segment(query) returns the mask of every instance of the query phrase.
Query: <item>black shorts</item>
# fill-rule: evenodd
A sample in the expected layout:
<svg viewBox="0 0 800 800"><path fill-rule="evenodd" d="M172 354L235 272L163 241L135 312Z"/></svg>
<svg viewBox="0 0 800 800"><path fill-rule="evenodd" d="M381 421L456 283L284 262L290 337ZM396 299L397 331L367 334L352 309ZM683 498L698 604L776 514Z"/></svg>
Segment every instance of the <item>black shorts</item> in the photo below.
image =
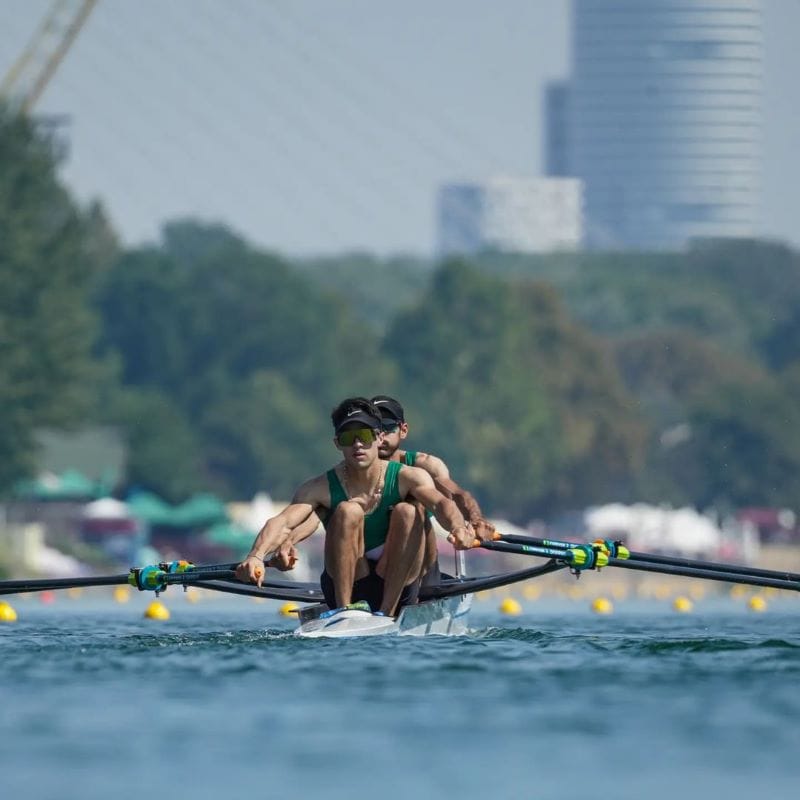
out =
<svg viewBox="0 0 800 800"><path fill-rule="evenodd" d="M384 579L376 573L377 562L367 560L370 574L355 581L353 586L352 601L366 600L373 612L380 610L383 601L384 585ZM320 584L327 606L332 609L336 607L335 586L328 572L324 571L320 577ZM419 581L415 581L404 588L400 598L399 605L401 606L416 602L419 589Z"/></svg>

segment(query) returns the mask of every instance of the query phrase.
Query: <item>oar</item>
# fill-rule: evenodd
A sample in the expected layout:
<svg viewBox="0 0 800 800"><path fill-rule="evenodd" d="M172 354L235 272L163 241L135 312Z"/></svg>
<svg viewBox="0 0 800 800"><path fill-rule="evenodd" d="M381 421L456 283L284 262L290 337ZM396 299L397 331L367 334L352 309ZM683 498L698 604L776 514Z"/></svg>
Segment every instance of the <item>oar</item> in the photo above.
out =
<svg viewBox="0 0 800 800"><path fill-rule="evenodd" d="M261 588L250 584L236 583L229 583L213 580L215 581L189 581L184 585L227 593L263 599L272 599L292 601L304 603L324 602L324 596L319 588L298 586L292 587L290 582L263 583Z"/></svg>
<svg viewBox="0 0 800 800"><path fill-rule="evenodd" d="M130 572L118 575L75 578L49 579L31 579L9 580L0 581L0 595L73 588L99 586L123 585L129 582Z"/></svg>
<svg viewBox="0 0 800 800"><path fill-rule="evenodd" d="M576 569L591 569L606 566L609 560L607 554L600 548L596 546L573 544L568 547L553 547L534 544L509 542L504 540L482 541L477 540L474 546L488 550L556 559Z"/></svg>
<svg viewBox="0 0 800 800"><path fill-rule="evenodd" d="M673 557L630 551L619 542L601 540L590 546L599 546L606 551L611 558L677 567L696 568L705 570L788 581L800 582L800 574L766 569L677 557ZM497 533L496 537L498 541L524 545L541 546L565 549L577 547L576 543L565 542L513 534Z"/></svg>
<svg viewBox="0 0 800 800"><path fill-rule="evenodd" d="M800 591L800 581L791 578L787 579L780 573L772 573L776 577L767 577L739 571L725 571L721 569L706 569L698 567L665 564L647 561L644 557L634 560L606 557L601 559L591 568L576 563L574 555L577 546L563 551L557 556L558 551L548 547L502 541L489 541L476 545L483 549L543 557L549 557L567 564L577 570L606 566L610 566L633 570L712 580L724 582ZM758 570L762 573L771 571ZM603 555L601 550L597 556Z"/></svg>
<svg viewBox="0 0 800 800"><path fill-rule="evenodd" d="M0 580L0 595L96 586L131 585L138 589L160 591L168 585L175 583L187 583L191 580L214 580L235 578L236 563L209 565L197 567L186 561L173 561L173 562L133 569L127 573L114 575L67 578ZM191 573L191 579L186 577Z"/></svg>

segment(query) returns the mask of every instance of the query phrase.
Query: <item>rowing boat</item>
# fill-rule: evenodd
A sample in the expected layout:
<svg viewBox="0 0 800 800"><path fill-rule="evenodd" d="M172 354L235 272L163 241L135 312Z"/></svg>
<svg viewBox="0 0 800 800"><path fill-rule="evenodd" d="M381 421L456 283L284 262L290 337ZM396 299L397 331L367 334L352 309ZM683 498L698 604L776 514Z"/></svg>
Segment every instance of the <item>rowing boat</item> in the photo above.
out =
<svg viewBox="0 0 800 800"><path fill-rule="evenodd" d="M378 615L365 610L352 608L338 609L332 615L323 603L302 608L298 611L299 625L294 635L304 638L346 638L385 635L423 636L428 635L464 635L467 631L468 617L472 601L471 593L430 600L403 607L397 617Z"/></svg>

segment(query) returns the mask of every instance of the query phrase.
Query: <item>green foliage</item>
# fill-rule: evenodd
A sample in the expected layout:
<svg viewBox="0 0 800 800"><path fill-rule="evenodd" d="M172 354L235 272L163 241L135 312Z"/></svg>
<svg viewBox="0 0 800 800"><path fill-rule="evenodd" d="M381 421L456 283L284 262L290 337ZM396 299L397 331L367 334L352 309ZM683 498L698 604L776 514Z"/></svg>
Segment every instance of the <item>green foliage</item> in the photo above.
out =
<svg viewBox="0 0 800 800"><path fill-rule="evenodd" d="M94 279L114 250L114 240L98 207L83 211L72 200L56 178L57 161L50 140L38 133L25 118L7 116L0 108L0 408L0 490L31 470L34 458L33 431L42 426L63 427L78 424L89 402L88 388L94 374L91 352L96 323L86 300Z"/></svg>
<svg viewBox="0 0 800 800"><path fill-rule="evenodd" d="M224 491L238 493L264 489L285 491L296 478L321 469L317 436L330 443L328 410L344 396L383 388L392 378L392 367L378 356L378 338L354 318L341 298L315 288L277 256L257 251L224 227L182 222L166 226L163 246L128 251L106 276L97 298L104 322L103 350L119 354L124 385L156 389L168 398L196 436L209 479ZM336 454L328 447L328 460Z"/></svg>
<svg viewBox="0 0 800 800"><path fill-rule="evenodd" d="M228 492L237 491L246 497L266 488L277 498L289 498L300 483L315 474L320 473L339 459L333 446L330 422L313 398L299 391L279 372L260 371L235 386L207 409L203 422L209 468L214 475L224 476L226 483L222 488Z"/></svg>
<svg viewBox="0 0 800 800"><path fill-rule="evenodd" d="M209 477L205 469L203 454L197 431L171 397L155 389L138 389L129 387L124 391L118 392L105 410L102 418L117 425L123 433L128 449L126 484L149 490L172 502L178 502L209 483Z"/></svg>
<svg viewBox="0 0 800 800"><path fill-rule="evenodd" d="M700 505L710 505L724 502L736 506L756 505L798 507L800 503L800 407L793 396L781 391L779 383L770 381L753 386L720 387L694 410L691 421L693 436L689 445L700 479L692 494Z"/></svg>
<svg viewBox="0 0 800 800"><path fill-rule="evenodd" d="M486 505L519 521L581 499L587 501L622 482L638 455L641 439L640 425L630 415L630 405L607 359L586 333L570 322L551 288L535 284L512 285L482 275L458 262L446 264L434 277L431 292L419 307L398 317L387 337L386 348L399 364L403 401L408 403L415 443L445 458L457 480L474 489Z"/></svg>
<svg viewBox="0 0 800 800"><path fill-rule="evenodd" d="M417 258L402 256L380 259L366 253L350 253L341 256L295 260L293 266L315 284L342 297L355 315L367 323L382 335L396 314L416 304L427 289L433 270L431 263Z"/></svg>
<svg viewBox="0 0 800 800"><path fill-rule="evenodd" d="M616 339L613 344L615 361L627 388L638 400L643 410L658 430L685 421L692 404L722 383L728 384L737 383L744 385L766 379L766 373L757 363L723 351L719 346L684 329L669 328L636 333Z"/></svg>
<svg viewBox="0 0 800 800"><path fill-rule="evenodd" d="M702 242L685 253L563 254L528 256L488 252L470 263L450 262L437 269L417 258L378 259L361 253L293 262L257 249L223 226L181 221L165 225L162 243L118 253L117 240L100 206L80 208L57 181L54 144L27 121L0 113L0 492L25 475L35 463L34 431L105 422L119 426L129 447L128 482L152 489L176 502L206 487L236 497L265 489L284 499L301 480L326 468L338 458L330 440L329 409L348 394L395 393L405 404L413 427L409 445L444 456L457 480L475 491L489 512L522 521L563 508L614 499L800 506L800 405L800 255L781 244L752 241Z"/></svg>

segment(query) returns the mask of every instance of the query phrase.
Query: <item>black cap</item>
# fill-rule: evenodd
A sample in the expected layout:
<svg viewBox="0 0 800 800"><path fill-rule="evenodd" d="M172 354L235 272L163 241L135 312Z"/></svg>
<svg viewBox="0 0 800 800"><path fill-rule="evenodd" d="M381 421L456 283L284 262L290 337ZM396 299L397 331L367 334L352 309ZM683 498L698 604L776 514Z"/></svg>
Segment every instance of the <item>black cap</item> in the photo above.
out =
<svg viewBox="0 0 800 800"><path fill-rule="evenodd" d="M377 408L366 398L349 398L338 405L331 414L331 419L337 435L344 426L354 423L358 423L373 430L379 430L381 426L381 417Z"/></svg>
<svg viewBox="0 0 800 800"><path fill-rule="evenodd" d="M382 419L389 422L395 421L399 423L404 422L404 410L401 404L395 399L391 397L383 395L379 395L372 398L371 402L375 405L380 413Z"/></svg>

